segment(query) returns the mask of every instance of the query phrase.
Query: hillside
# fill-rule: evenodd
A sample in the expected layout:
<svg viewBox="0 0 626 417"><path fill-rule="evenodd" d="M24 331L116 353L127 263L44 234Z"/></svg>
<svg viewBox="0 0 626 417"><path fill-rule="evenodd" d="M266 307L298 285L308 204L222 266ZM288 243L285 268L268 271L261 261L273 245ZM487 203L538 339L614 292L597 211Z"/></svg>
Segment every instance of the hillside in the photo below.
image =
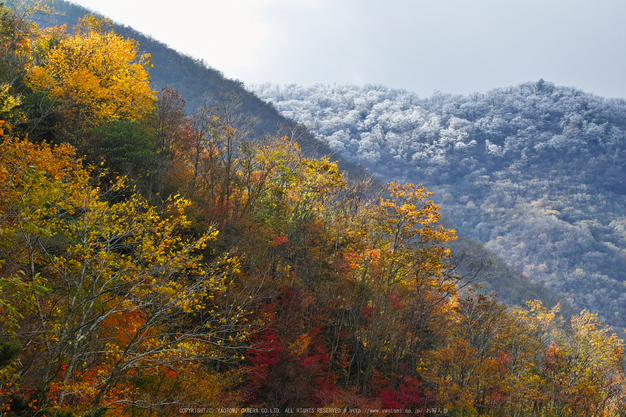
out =
<svg viewBox="0 0 626 417"><path fill-rule="evenodd" d="M166 45L127 26L114 24L115 31L127 37L137 40L141 49L150 54L153 67L150 72L152 86L156 89L168 86L176 89L187 102L186 111L192 113L203 104L206 96L212 105L221 106L220 95L226 98L235 97L239 104L237 110L243 120L253 121L254 129L253 137L281 134L294 135L305 153L317 157L328 155L334 160L338 160L339 167L354 178L360 178L365 174L362 161L354 162L344 157L340 149L333 148L333 141L329 145L325 140L321 140L304 127L307 120L294 122L288 113L283 115L272 106L259 98L240 82L226 78L222 73L203 62L181 54ZM465 242L466 237L460 236L464 243L452 247L475 247L474 258L471 263L475 265L482 264L490 271L480 279L486 281L485 291L496 290L502 300L512 305L519 305L530 299L541 299L549 306L555 305L560 299L542 285L532 284L529 280L502 263L488 251ZM64 24L71 28L79 18L90 11L86 9L63 0L56 0L53 7L61 14L44 18L45 25ZM386 181L402 181L404 176L389 176L377 178Z"/></svg>
<svg viewBox="0 0 626 417"><path fill-rule="evenodd" d="M299 143L305 152L317 156L335 154L324 141L320 141L308 131L282 115L269 105L247 90L241 81L226 78L221 72L211 67L206 63L194 58L181 54L163 43L128 26L113 23L114 30L122 36L136 40L142 50L150 54L153 67L150 72L152 88L158 91L165 86L176 89L186 101L186 111L190 114L205 104L219 107L232 106L240 116L241 124L252 130L252 136L259 137L266 135L292 135L298 137ZM56 0L53 5L58 14L41 17L39 23L43 26L66 25L70 31L79 18L87 14L99 15L83 7L64 0ZM338 160L340 167L357 177L362 176L363 172L358 165L345 161L339 154L333 158Z"/></svg>
<svg viewBox="0 0 626 417"><path fill-rule="evenodd" d="M245 136L236 120L250 116L238 107L216 109L210 103L188 115L182 96L170 87L155 92L150 85L151 64L134 40L115 33L107 21L87 14L70 33L61 27L42 28L7 9L0 0L0 411L2 417L93 417L204 414L291 415L295 413L317 415L356 413L380 416L407 414L577 416L622 416L626 409L626 374L624 370L624 342L590 311L568 313L534 298L555 302L540 284L531 284L477 243L458 235L424 186L408 183L381 184L368 178L348 177L326 154L318 157L287 136ZM474 283L483 281L516 304L509 307Z"/></svg>
<svg viewBox="0 0 626 417"><path fill-rule="evenodd" d="M311 87L260 85L253 89L258 95L275 106L283 115L306 125L346 158L362 164L380 179L421 182L436 192L436 199L463 233L483 243L534 282L541 283L567 298L575 306L600 313L602 319L616 326L623 326L626 315L626 219L623 214L626 201L626 104L624 100L608 99L542 81L467 96L436 95L422 100L413 93L376 86L315 86Z"/></svg>

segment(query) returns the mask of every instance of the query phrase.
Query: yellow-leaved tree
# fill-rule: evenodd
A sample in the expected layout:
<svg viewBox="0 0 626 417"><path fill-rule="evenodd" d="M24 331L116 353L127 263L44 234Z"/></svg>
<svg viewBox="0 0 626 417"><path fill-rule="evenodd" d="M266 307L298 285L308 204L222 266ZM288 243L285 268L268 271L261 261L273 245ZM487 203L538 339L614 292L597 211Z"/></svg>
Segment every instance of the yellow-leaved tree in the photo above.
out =
<svg viewBox="0 0 626 417"><path fill-rule="evenodd" d="M146 375L155 372L176 375L177 370L206 361L233 359L246 335L244 310L240 304L225 304L218 301L240 267L237 258L225 254L210 264L202 263L201 250L218 235L213 228L195 239L183 237L189 224L183 209L190 203L178 197L172 198L164 214L159 214L140 196L134 195L116 203L103 200L103 191L90 185L90 172L76 159L70 146L35 145L25 140L6 138L0 148L0 278L0 340L9 348L22 352L8 364L10 371L0 373L0 385L11 385L2 401L17 397L26 399L40 408L83 410L140 403L146 407L150 390L141 384ZM160 398L170 404L187 403L182 392L172 392L168 398ZM124 185L119 181L113 188L113 193Z"/></svg>
<svg viewBox="0 0 626 417"><path fill-rule="evenodd" d="M374 377L377 369L385 369L391 381L401 368L417 369L419 356L430 347L440 332L445 332L458 296L458 278L449 265L450 253L445 244L455 238L455 231L439 225L439 208L429 198L431 194L422 186L411 184L402 185L391 183L388 188L389 198L380 200L379 204L362 205L346 222L349 226L343 238L345 248L343 256L356 290L346 302L350 317L350 324L356 335L350 360L349 371L353 368L358 368L358 383L367 386Z"/></svg>
<svg viewBox="0 0 626 417"><path fill-rule="evenodd" d="M150 64L149 56L138 52L138 43L131 39L125 39L109 30L110 25L91 16L85 16L76 27L74 35L65 35L60 39L50 40L49 36L59 36L54 32L42 31L39 38L34 41L34 49L39 57L29 69L26 82L29 87L36 91L46 92L55 102L56 109L60 114L60 132L63 140L81 147L82 135L84 131L105 121L118 119L139 120L152 110L155 102L155 93L150 89L148 71Z"/></svg>

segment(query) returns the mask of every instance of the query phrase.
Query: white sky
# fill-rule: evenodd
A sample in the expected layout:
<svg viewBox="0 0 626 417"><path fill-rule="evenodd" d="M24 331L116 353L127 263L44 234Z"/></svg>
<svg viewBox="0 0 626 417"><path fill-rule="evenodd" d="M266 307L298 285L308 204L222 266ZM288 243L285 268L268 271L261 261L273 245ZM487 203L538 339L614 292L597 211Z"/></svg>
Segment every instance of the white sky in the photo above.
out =
<svg viewBox="0 0 626 417"><path fill-rule="evenodd" d="M186 54L202 59L228 77L242 80L247 84L268 82L280 84L296 83L303 85L326 83L380 84L416 92L421 96L430 96L435 90L456 94L466 94L543 79L559 85L572 86L607 97L626 97L626 1L622 0L176 0L73 0L78 3L151 36Z"/></svg>

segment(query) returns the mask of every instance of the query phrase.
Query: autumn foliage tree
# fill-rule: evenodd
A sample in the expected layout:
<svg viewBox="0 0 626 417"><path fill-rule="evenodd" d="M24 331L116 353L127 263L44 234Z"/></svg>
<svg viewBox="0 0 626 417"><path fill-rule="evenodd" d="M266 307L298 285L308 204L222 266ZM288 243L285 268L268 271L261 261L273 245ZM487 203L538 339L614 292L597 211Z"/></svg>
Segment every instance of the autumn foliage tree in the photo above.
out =
<svg viewBox="0 0 626 417"><path fill-rule="evenodd" d="M44 33L34 42L40 58L28 69L26 84L35 91L44 92L54 100L54 107L60 116L59 121L60 141L67 141L76 146L84 146L83 139L84 131L108 120L124 119L129 120L138 120L145 116L152 110L154 103L154 92L150 89L148 71L149 65L149 56L139 54L135 41L121 37L108 29L106 22L86 16L75 29L75 35L65 35L57 41L53 41Z"/></svg>
<svg viewBox="0 0 626 417"><path fill-rule="evenodd" d="M240 342L245 334L238 323L244 312L239 305L229 311L217 311L209 300L221 292L239 267L238 259L225 255L211 265L203 265L200 255L193 254L215 238L217 231L209 230L197 239L186 239L180 234L189 224L184 215L185 200L173 198L166 213L159 215L138 195L114 205L102 200L100 190L89 185L89 173L73 156L73 150L66 145L55 149L9 138L4 141L0 158L0 169L4 178L0 192L3 198L0 229L4 239L1 259L3 268L2 293L9 308L2 332L27 347L24 356L29 363L21 377L21 392L28 392L40 405L96 408L127 403L134 387L130 378L138 372L208 359L225 360L237 355L223 350ZM123 186L120 182L111 191Z"/></svg>

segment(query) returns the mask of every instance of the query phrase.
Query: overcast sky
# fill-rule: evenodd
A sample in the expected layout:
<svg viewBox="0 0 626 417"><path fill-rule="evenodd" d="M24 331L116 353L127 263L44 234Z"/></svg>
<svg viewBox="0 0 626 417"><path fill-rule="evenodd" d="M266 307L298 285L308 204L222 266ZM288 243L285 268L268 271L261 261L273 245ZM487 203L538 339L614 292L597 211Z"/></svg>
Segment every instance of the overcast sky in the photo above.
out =
<svg viewBox="0 0 626 417"><path fill-rule="evenodd" d="M622 0L175 0L74 0L80 4L149 35L184 53L204 60L230 78L239 79L248 84L265 83L308 85L318 83L382 84L390 87L407 89L425 97L437 90L447 93L466 94L543 79L559 85L572 86L607 97L626 97L626 1Z"/></svg>

